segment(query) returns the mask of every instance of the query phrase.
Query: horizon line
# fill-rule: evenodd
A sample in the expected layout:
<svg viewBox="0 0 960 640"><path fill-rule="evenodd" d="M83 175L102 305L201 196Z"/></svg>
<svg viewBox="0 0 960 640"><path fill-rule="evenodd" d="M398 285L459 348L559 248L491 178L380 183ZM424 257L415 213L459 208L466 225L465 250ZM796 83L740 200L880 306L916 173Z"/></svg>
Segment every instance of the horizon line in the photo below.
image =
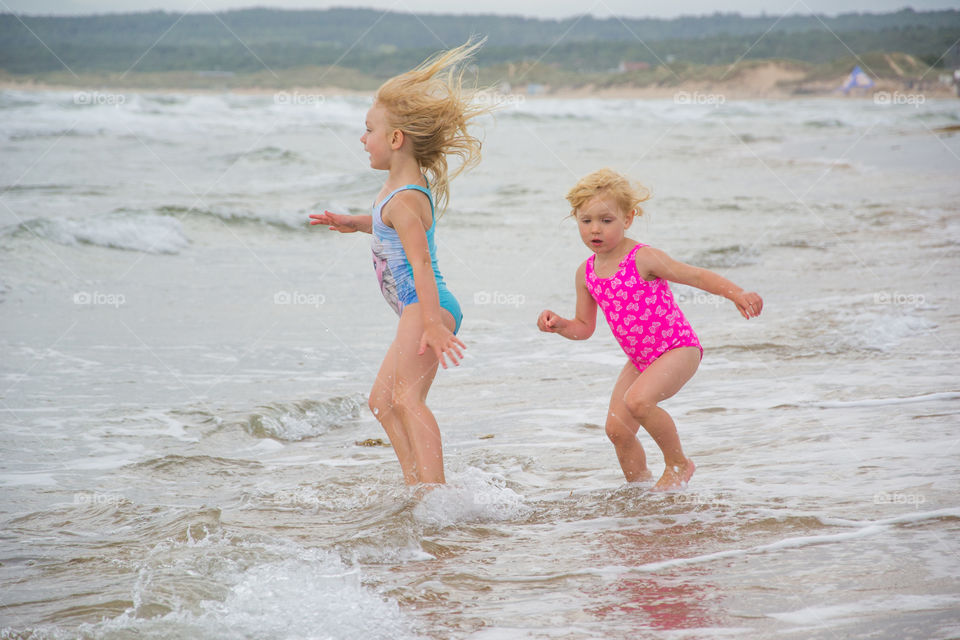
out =
<svg viewBox="0 0 960 640"><path fill-rule="evenodd" d="M546 17L518 14L477 11L466 11L457 13L428 11L398 11L371 6L361 7L337 7L315 8L249 6L208 11L180 11L164 9L97 11L86 13L19 13L15 11L0 11L0 15L11 15L21 18L75 18L161 14L188 16L217 15L229 13L251 11L303 12L354 11L375 11L385 14L446 17L481 17L486 16L506 18L516 18L546 22L561 22L574 19L582 19L587 16L599 20L638 20L671 21L687 19L699 19L723 16L745 18L765 18L778 14L781 18L794 17L828 17L832 18L861 15L878 16L892 15L907 12L919 14L944 13L960 13L960 9L953 8L931 9L915 9L909 6L887 11L850 11L831 14L822 12L772 14L763 11L758 14L745 14L738 11L715 11L710 13L682 14L671 17L617 15L598 15L590 12L574 13L564 17Z"/></svg>

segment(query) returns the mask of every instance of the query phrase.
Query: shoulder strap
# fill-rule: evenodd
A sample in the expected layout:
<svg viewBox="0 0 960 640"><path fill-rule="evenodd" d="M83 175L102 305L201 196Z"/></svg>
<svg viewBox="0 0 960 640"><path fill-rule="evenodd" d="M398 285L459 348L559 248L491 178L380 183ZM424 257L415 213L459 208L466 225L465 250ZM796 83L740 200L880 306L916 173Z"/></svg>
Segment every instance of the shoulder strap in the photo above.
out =
<svg viewBox="0 0 960 640"><path fill-rule="evenodd" d="M418 185L410 184L400 188L396 191L405 190L415 190L419 191L423 193L427 196L431 206L431 211L432 217L434 214L434 203L432 193L429 189L429 187L422 187Z"/></svg>
<svg viewBox="0 0 960 640"><path fill-rule="evenodd" d="M405 185L398 188L389 193L381 202L377 204L378 209L382 210L383 207L398 193L405 190L416 190L422 192L427 196L430 203L432 216L434 216L434 204L432 194L429 189L418 185L408 184L410 185Z"/></svg>
<svg viewBox="0 0 960 640"><path fill-rule="evenodd" d="M586 261L585 270L585 278L591 274L595 274L594 262L596 257L596 254L590 255Z"/></svg>
<svg viewBox="0 0 960 640"><path fill-rule="evenodd" d="M633 271L637 272L636 261L636 254L641 248L649 246L638 242L630 251L621 263L621 268L633 268Z"/></svg>

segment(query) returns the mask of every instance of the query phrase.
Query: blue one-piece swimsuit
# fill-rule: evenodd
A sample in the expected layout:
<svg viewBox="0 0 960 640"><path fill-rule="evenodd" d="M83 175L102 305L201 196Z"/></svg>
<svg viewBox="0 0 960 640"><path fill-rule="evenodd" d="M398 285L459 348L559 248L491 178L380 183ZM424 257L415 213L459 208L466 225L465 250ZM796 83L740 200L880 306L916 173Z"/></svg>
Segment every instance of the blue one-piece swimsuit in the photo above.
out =
<svg viewBox="0 0 960 640"><path fill-rule="evenodd" d="M430 228L426 230L426 236L441 307L451 313L456 323L454 333L458 332L462 319L462 313L458 301L447 288L437 264L435 236L436 221L432 192L427 188L410 184L401 187L391 192L379 203L374 204L372 212L372 249L374 266L383 296L399 316L405 306L418 302L412 268L409 263L397 232L382 221L382 208L399 192L405 190L416 190L425 194L430 201L432 220Z"/></svg>

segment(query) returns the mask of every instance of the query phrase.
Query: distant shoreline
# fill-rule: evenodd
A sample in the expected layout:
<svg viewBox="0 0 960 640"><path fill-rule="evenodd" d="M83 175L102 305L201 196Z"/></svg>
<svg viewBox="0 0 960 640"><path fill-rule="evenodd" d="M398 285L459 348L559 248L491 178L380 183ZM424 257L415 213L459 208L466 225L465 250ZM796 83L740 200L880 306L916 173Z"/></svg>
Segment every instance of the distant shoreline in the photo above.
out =
<svg viewBox="0 0 960 640"><path fill-rule="evenodd" d="M577 86L534 83L512 86L502 81L489 99L506 101L544 98L655 99L672 99L681 104L721 104L729 100L833 98L870 98L883 93L892 99L947 98L955 96L954 87L941 83L933 72L921 81L908 79L877 79L870 89L856 89L847 94L840 92L847 74L813 75L802 68L780 61L768 61L743 66L734 72L728 67L709 68L699 77L684 77L676 74L666 82L586 82ZM262 75L238 75L216 76L192 72L132 73L121 76L95 75L49 77L0 75L0 89L28 91L67 91L101 94L168 92L208 94L275 95L277 99L306 104L326 96L371 96L375 90L372 86L349 88L331 84L311 85L311 78L323 78L326 74L321 70L300 69L295 75L267 78Z"/></svg>
<svg viewBox="0 0 960 640"><path fill-rule="evenodd" d="M531 94L524 91L492 94L491 99L506 103L530 100L552 99L647 100L674 100L679 104L717 105L730 101L755 100L777 100L781 101L815 99L839 100L874 99L879 95L883 99L901 97L905 100L915 97L946 99L956 97L949 87L937 87L911 91L898 86L880 83L868 90L858 90L845 94L838 90L813 91L800 93L781 90L751 90L738 87L711 86L645 87L566 87L546 88ZM131 94L174 93L193 95L220 95L224 94L276 96L279 101L307 103L334 96L350 96L373 97L373 90L355 90L329 86L314 87L300 86L285 88L251 87L235 86L230 87L160 86L126 86L120 87L55 84L1 80L0 91L51 92L67 92L92 96L94 100L108 100L110 95Z"/></svg>

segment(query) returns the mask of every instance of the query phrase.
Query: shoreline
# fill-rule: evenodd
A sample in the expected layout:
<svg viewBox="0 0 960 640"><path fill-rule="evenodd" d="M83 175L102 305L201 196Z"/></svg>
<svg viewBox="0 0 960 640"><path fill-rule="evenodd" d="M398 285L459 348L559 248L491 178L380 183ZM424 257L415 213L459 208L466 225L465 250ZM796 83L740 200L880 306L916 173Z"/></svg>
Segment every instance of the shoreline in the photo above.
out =
<svg viewBox="0 0 960 640"><path fill-rule="evenodd" d="M613 83L609 78L585 79L580 83L558 82L554 84L529 82L514 86L507 80L485 86L480 99L506 102L545 98L574 99L672 99L679 104L718 105L730 100L786 100L826 98L920 101L929 98L956 98L955 86L941 82L942 75L929 72L918 77L876 78L872 87L854 89L845 95L841 89L849 75L835 72L814 74L807 68L778 61L765 62L735 67L701 69L693 74L636 78ZM327 96L373 96L379 83L368 77L360 87L344 88L339 81L313 83L327 76L327 71L300 70L283 78L266 78L256 75L211 76L204 72L162 72L131 75L127 77L87 75L63 77L16 76L0 71L0 90L85 92L101 95L87 96L107 102L121 93L177 93L205 95L231 93L239 95L273 95L279 103L317 104Z"/></svg>
<svg viewBox="0 0 960 640"><path fill-rule="evenodd" d="M918 89L907 89L896 83L878 83L870 89L858 89L845 94L838 89L806 89L799 91L791 91L780 88L750 88L709 83L699 84L685 83L674 87L654 86L622 86L597 88L593 85L578 87L548 87L532 92L524 90L488 94L492 100L515 101L549 99L674 100L681 104L698 104L713 105L731 101L756 100L776 100L781 101L815 99L852 100L861 99L873 100L879 94L889 99L891 95L927 99L957 98L950 87L940 86ZM59 84L31 81L14 81L0 79L0 91L47 92L64 92L110 95L131 94L239 95L270 96L306 103L328 97L372 97L374 90L359 90L330 86L295 86L280 88L257 86L218 86L204 87L171 85L157 86L129 86L121 87L99 84L79 85Z"/></svg>

